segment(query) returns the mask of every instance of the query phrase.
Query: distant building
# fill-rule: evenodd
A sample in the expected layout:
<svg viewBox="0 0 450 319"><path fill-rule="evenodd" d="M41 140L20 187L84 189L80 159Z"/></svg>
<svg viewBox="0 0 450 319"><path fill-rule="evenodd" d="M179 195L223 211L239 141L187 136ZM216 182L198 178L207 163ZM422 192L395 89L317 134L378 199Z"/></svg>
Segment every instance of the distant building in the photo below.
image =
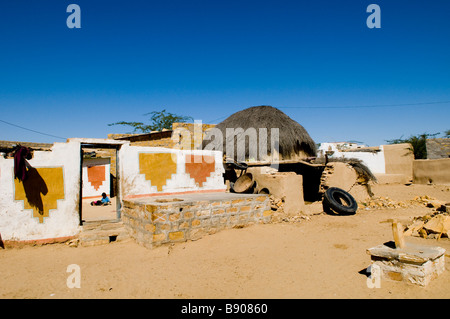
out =
<svg viewBox="0 0 450 319"><path fill-rule="evenodd" d="M321 143L318 147L318 157L324 157L325 155L326 154L330 156L335 152L340 153L338 152L352 151L358 149L364 149L368 147L366 145L360 144L353 142L328 142L326 143Z"/></svg>
<svg viewBox="0 0 450 319"><path fill-rule="evenodd" d="M436 138L432 139L427 139L426 142L427 155L427 159L433 159L450 158L450 138Z"/></svg>

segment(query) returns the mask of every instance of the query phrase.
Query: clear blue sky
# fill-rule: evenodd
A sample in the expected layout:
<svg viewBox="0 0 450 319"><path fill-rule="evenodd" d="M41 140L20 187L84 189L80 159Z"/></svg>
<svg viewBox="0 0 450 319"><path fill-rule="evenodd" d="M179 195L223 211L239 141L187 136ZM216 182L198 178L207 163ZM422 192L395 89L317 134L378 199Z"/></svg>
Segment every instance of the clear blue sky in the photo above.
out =
<svg viewBox="0 0 450 319"><path fill-rule="evenodd" d="M386 140L415 134L442 132L450 128L450 0L326 1L166 0L162 1L44 0L0 1L0 122L0 140L43 142L59 142L64 140L22 129L17 126L60 137L81 137L106 138L108 133L124 133L130 131L127 127L106 125L118 121L144 121L144 113L165 109L180 115L189 115L206 123L217 123L238 110L257 105L271 105L280 109L305 127L316 142L326 142L356 140L371 145L383 144ZM66 7L73 2L81 7L81 29L68 29ZM381 29L368 29L366 7L373 2L381 7Z"/></svg>

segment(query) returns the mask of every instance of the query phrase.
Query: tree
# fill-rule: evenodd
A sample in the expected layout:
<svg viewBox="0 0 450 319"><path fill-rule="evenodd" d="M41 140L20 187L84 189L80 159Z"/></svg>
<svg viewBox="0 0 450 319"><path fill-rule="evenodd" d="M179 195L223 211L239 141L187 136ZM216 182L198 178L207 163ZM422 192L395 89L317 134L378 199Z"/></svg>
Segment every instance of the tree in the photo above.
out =
<svg viewBox="0 0 450 319"><path fill-rule="evenodd" d="M431 134L425 133L415 136L411 136L407 139L403 139L402 137L398 139L389 140L385 140L390 144L395 144L408 143L412 146L410 148L414 155L415 159L426 159L427 157L426 142L427 138L434 137L440 133Z"/></svg>
<svg viewBox="0 0 450 319"><path fill-rule="evenodd" d="M144 114L144 116L150 115L150 124L145 124L142 122L130 122L122 121L114 123L108 124L108 126L119 125L124 125L133 127L134 130L133 133L138 132L144 133L148 133L152 131L162 131L162 129L172 129L172 124L178 122L184 123L190 120L193 121L193 118L189 116L184 116L176 115L172 113L168 112L167 113L165 109L161 111L154 111Z"/></svg>
<svg viewBox="0 0 450 319"><path fill-rule="evenodd" d="M450 130L446 130L444 133L444 138L450 138Z"/></svg>

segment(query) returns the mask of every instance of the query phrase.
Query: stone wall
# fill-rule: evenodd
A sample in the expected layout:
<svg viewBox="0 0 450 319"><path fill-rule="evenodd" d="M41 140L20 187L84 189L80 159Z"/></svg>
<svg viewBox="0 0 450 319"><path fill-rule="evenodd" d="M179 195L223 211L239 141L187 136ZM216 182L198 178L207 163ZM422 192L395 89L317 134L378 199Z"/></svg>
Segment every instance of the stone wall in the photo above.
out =
<svg viewBox="0 0 450 319"><path fill-rule="evenodd" d="M450 156L450 138L436 138L434 139L427 139L426 142L427 157L428 159L432 159L449 158Z"/></svg>
<svg viewBox="0 0 450 319"><path fill-rule="evenodd" d="M241 227L257 223L270 221L272 213L270 209L269 196L263 195L222 193L222 194L207 195L203 194L183 195L175 198L171 197L164 197L127 200L123 201L122 218L123 222L136 242L149 248L166 244L198 239L207 234L213 234L226 228Z"/></svg>

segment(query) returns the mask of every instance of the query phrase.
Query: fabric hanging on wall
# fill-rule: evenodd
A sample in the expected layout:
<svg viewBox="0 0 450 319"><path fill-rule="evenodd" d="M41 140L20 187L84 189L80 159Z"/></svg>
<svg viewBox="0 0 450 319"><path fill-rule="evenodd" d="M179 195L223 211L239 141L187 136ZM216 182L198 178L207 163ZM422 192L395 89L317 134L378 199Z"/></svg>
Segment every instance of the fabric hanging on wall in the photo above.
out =
<svg viewBox="0 0 450 319"><path fill-rule="evenodd" d="M32 158L30 148L19 146L14 155L14 174L15 178L19 179L19 181L24 181L27 177L27 167L30 167L29 163L26 161Z"/></svg>

